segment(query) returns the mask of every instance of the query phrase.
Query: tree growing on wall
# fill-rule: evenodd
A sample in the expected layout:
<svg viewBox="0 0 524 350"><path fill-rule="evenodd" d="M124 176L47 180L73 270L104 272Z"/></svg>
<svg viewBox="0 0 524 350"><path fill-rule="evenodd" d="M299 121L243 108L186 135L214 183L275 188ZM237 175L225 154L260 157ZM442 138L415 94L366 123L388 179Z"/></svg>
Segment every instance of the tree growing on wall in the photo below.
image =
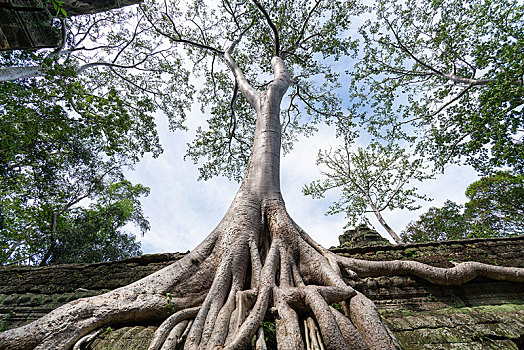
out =
<svg viewBox="0 0 524 350"><path fill-rule="evenodd" d="M342 118L334 92L339 80L329 67L329 62L348 55L353 43L345 36L350 15L358 9L353 2L316 0L311 2L267 1L230 2L226 0L214 7L205 7L204 2L147 4L143 9L146 23L158 42L178 43L194 63L193 70L207 81L199 96L201 102L211 106L208 128L202 128L190 148L190 157L208 157L200 164L202 178L220 173L242 178L242 183L223 219L203 242L179 261L135 283L102 295L74 301L59 308L31 324L0 334L0 346L11 349L27 349L70 348L87 334L107 325L129 322L161 321L149 349L169 348L183 342L186 349L246 349L255 336L257 349L266 348L262 322L267 313L273 313L276 321L276 336L279 349L367 349L394 349L396 343L370 300L347 285L343 278L409 273L439 284L460 284L479 276L524 282L524 270L467 262L450 269L440 269L409 261L373 262L338 256L317 244L288 215L280 190L279 169L281 147L287 147L297 132L309 132L311 127L298 117L306 112L310 121L329 120L347 128L348 122ZM341 303L345 314L331 307L331 303ZM166 295L169 295L171 308L166 308ZM243 155L251 149L249 157Z"/></svg>
<svg viewBox="0 0 524 350"><path fill-rule="evenodd" d="M340 199L331 206L327 214L335 214L341 212L345 212L348 219L348 225L356 225L359 221L364 219L366 213L372 213L397 244L403 243L401 238L397 234L387 223L381 213L386 210L402 209L415 210L421 207L415 204L418 199L426 199L426 196L419 194L410 182L416 180L421 181L432 176L425 173L421 159L410 159L410 155L396 144L383 145L379 143L372 143L365 149L359 147L355 152L351 151L351 143L346 140L344 146L332 151L319 152L317 163L328 168L327 172L321 172L324 177L323 181L317 180L303 188L304 194L319 198L324 196L325 192L330 189L341 188Z"/></svg>

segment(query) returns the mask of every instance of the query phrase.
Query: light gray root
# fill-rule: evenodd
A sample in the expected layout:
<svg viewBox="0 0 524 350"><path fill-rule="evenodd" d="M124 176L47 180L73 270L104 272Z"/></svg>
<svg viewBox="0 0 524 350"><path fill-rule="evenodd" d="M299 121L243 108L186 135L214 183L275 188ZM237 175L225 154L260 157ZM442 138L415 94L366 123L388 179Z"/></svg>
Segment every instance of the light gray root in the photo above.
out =
<svg viewBox="0 0 524 350"><path fill-rule="evenodd" d="M275 286L275 277L280 257L277 245L274 241L270 248L263 268L261 272L261 286L260 286L256 301L248 316L239 329L238 329L230 343L224 348L228 350L242 350L246 348L260 326L267 311L273 287Z"/></svg>
<svg viewBox="0 0 524 350"><path fill-rule="evenodd" d="M308 318L304 321L305 333L307 341L307 350L324 350L324 347L321 335L314 319L310 317L306 317Z"/></svg>
<svg viewBox="0 0 524 350"><path fill-rule="evenodd" d="M273 292L275 305L278 312L275 322L276 324L276 338L279 349L286 350L304 350L304 345L301 336L298 313L292 308L291 308L287 302L282 289L276 287Z"/></svg>
<svg viewBox="0 0 524 350"><path fill-rule="evenodd" d="M98 335L102 333L103 331L101 328L90 333L83 337L74 345L73 350L79 350L84 346L88 344L95 339Z"/></svg>
<svg viewBox="0 0 524 350"><path fill-rule="evenodd" d="M200 309L200 307L195 307L193 308L187 309L179 311L168 317L157 329L149 346L147 350L157 350L161 348L173 328L182 321L184 321L195 317Z"/></svg>
<svg viewBox="0 0 524 350"><path fill-rule="evenodd" d="M513 267L506 267L490 265L477 262L466 262L460 263L451 268L443 268L435 267L415 261L405 261L401 260L387 261L372 261L349 258L336 255L332 253L344 268L355 273L360 277L387 276L409 275L417 277L438 285L461 285L472 280L477 277L485 277L496 280L500 280L516 282L524 282L524 269Z"/></svg>
<svg viewBox="0 0 524 350"><path fill-rule="evenodd" d="M323 341L323 345L329 350L347 349L347 345L341 331L338 323L329 308L328 304L318 291L312 288L308 288L305 295L306 304L312 311L318 323Z"/></svg>
<svg viewBox="0 0 524 350"><path fill-rule="evenodd" d="M267 346L266 345L264 331L262 327L259 327L259 328L257 332L256 346L255 349L258 350L267 350Z"/></svg>
<svg viewBox="0 0 524 350"><path fill-rule="evenodd" d="M350 320L344 315L334 308L330 306L330 309L338 324L347 345L347 350L368 350L368 348L362 337L356 328Z"/></svg>
<svg viewBox="0 0 524 350"><path fill-rule="evenodd" d="M183 320L174 326L169 333L161 347L160 350L171 350L176 349L176 346L182 342L184 338L184 333L187 328L192 324L192 320Z"/></svg>
<svg viewBox="0 0 524 350"><path fill-rule="evenodd" d="M362 294L360 292L350 300L350 317L352 322L355 326L359 333L370 350L393 350L397 349L396 340L391 337L391 333L383 322L373 302Z"/></svg>

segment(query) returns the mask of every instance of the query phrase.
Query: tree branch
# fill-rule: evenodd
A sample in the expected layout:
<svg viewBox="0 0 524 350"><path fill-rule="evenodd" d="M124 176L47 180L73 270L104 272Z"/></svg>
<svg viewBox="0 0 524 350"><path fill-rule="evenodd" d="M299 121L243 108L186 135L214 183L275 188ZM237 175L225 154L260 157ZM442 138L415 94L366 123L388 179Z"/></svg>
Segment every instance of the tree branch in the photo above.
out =
<svg viewBox="0 0 524 350"><path fill-rule="evenodd" d="M279 34L278 30L265 9L259 2L258 0L253 0L253 1L259 10L261 11L265 18L268 24L272 30L274 35L275 49L275 56L280 56L280 43Z"/></svg>
<svg viewBox="0 0 524 350"><path fill-rule="evenodd" d="M394 133L396 128L397 128L402 125L410 123L414 121L422 119L431 118L435 116L462 97L464 94L474 86L470 84L465 88L455 97L446 103L444 104L434 112L430 114L425 115L409 119L398 123L393 126L392 132Z"/></svg>
<svg viewBox="0 0 524 350"><path fill-rule="evenodd" d="M229 136L229 152L231 155L231 146L232 140L234 137L237 124L237 120L236 116L235 111L236 102L238 98L238 84L236 80L235 79L235 84L232 99L230 104L231 114L231 118L228 138Z"/></svg>
<svg viewBox="0 0 524 350"><path fill-rule="evenodd" d="M133 42L137 35L139 26L141 21L143 17L140 17L137 23L136 24L135 31L134 29L133 35L129 41L121 48L114 58L113 57L112 63L115 63L118 58L127 47Z"/></svg>
<svg viewBox="0 0 524 350"><path fill-rule="evenodd" d="M258 92L250 85L241 69L237 65L231 56L234 49L241 39L241 36L236 40L225 50L224 55L224 59L226 63L233 73L237 84L238 84L238 88L246 98L252 107L253 106L257 111L258 109L259 99L260 93Z"/></svg>
<svg viewBox="0 0 524 350"><path fill-rule="evenodd" d="M159 29L147 15L144 9L142 7L141 10L146 18L157 33L169 39L173 42L186 44L213 52L215 54L222 55L225 53L211 46L185 39L182 39L180 35L176 30L176 27L174 27L175 32L179 38L174 37L163 31Z"/></svg>
<svg viewBox="0 0 524 350"><path fill-rule="evenodd" d="M42 68L39 64L38 66L14 67L0 68L0 82L4 82L11 81L19 79L35 77L42 76L43 72L42 73Z"/></svg>
<svg viewBox="0 0 524 350"><path fill-rule="evenodd" d="M299 47L301 44L305 34L307 27L307 26L312 15L318 6L321 2L321 0L318 0L313 7L308 13L305 20L304 21L302 27L301 27L299 35L295 43L291 49L289 50L282 50L282 53L294 54L295 49ZM305 41L309 40L308 39L307 37L304 41Z"/></svg>
<svg viewBox="0 0 524 350"><path fill-rule="evenodd" d="M414 60L420 65L429 69L429 72L423 72L426 73L430 73L434 75L442 77L457 83L465 84L475 86L483 86L495 81L494 79L478 79L466 78L458 75L454 72L450 73L445 73L424 62L414 55L403 43L400 38L398 34L395 30L390 22L385 18L385 22L393 34L401 50L402 50L406 53Z"/></svg>
<svg viewBox="0 0 524 350"><path fill-rule="evenodd" d="M52 52L48 55L48 58L58 55L59 55L64 48L65 46L67 33L67 29L66 25L65 20L64 18L60 18L61 28L61 41L58 47Z"/></svg>

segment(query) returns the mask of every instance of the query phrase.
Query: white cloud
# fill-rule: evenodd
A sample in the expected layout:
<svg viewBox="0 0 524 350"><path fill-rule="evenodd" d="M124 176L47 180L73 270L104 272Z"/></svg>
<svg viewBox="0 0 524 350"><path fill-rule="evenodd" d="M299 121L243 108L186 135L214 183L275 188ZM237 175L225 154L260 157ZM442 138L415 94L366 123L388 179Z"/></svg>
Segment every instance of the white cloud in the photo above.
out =
<svg viewBox="0 0 524 350"><path fill-rule="evenodd" d="M219 222L226 211L238 188L238 184L223 178L215 178L208 181L197 181L198 175L197 167L190 162L183 161L186 144L192 140L193 132L169 132L165 118L159 117L159 134L165 151L158 159L147 157L137 165L135 170L127 173L128 178L134 182L139 182L151 188L151 195L142 201L145 214L150 218L151 230L143 237L139 237L144 253L186 251L192 249L206 237ZM323 214L338 194L334 191L327 192L325 199L319 200L304 196L301 191L302 186L320 177L320 173L314 161L319 150L339 145L331 128L323 127L317 134L310 138L302 138L295 146L292 152L281 159L281 187L287 209L293 219L317 241L327 247L338 245L338 236L343 233L344 215L326 216ZM441 206L447 198L463 204L466 199L464 193L466 186L477 179L475 172L468 167L449 167L444 175L439 175L437 179L419 184L420 191L435 199L433 202L423 203L423 209L413 212L399 210L383 213L386 220L398 233L412 220L414 220L431 206ZM189 117L193 126L203 119L198 109L194 109ZM385 236L385 232L374 218L370 217L372 223L379 232Z"/></svg>

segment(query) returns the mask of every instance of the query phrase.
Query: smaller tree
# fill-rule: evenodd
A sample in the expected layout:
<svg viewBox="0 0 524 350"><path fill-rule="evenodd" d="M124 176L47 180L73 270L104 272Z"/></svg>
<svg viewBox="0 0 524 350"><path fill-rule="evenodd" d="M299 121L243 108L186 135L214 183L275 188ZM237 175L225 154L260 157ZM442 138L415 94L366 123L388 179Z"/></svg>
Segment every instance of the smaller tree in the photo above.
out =
<svg viewBox="0 0 524 350"><path fill-rule="evenodd" d="M403 240L407 242L414 242L437 241L468 238L468 223L463 213L464 206L449 200L444 203L442 208L432 207L425 213L421 215L417 221L409 223L405 230L403 230L401 235Z"/></svg>
<svg viewBox="0 0 524 350"><path fill-rule="evenodd" d="M149 228L149 222L143 214L139 197L149 193L149 189L139 184L135 185L124 179L117 182L108 178L106 182L86 189L72 201L64 203L53 202L56 198L41 197L24 200L18 197L3 196L0 203L0 264L26 263L44 265L63 263L95 262L121 259L141 254L140 246L133 235L122 232L121 228L132 221L144 234ZM93 202L87 206L80 206L82 199L90 198ZM58 193L62 195L72 193Z"/></svg>
<svg viewBox="0 0 524 350"><path fill-rule="evenodd" d="M327 190L334 188L341 188L341 195L338 201L334 202L327 213L331 215L345 211L348 221L348 225L355 225L362 220L367 222L366 213L373 213L384 228L398 244L402 243L401 239L387 223L381 214L385 210L404 209L415 210L421 207L415 204L418 199L429 200L426 196L418 193L416 188L408 185L413 180L420 181L432 177L424 172L421 159L411 159L409 154L396 144L383 145L378 143L372 143L365 149L359 147L355 153L350 150L350 141L346 138L344 146L333 151L320 151L317 160L317 164L325 166L330 170L321 174L326 177L323 181L317 180L303 188L303 193L318 198L322 198Z"/></svg>
<svg viewBox="0 0 524 350"><path fill-rule="evenodd" d="M402 238L407 241L412 242L437 241L444 240L480 237L504 237L524 234L524 177L520 175L513 175L508 172L499 172L493 175L485 177L471 184L465 192L469 200L464 206L448 200L442 208L431 208L416 221L410 223L402 233Z"/></svg>
<svg viewBox="0 0 524 350"><path fill-rule="evenodd" d="M465 215L472 221L480 223L498 236L506 236L524 234L524 175L513 175L508 172L499 172L493 175L485 177L471 184L466 191L466 195L470 201L465 204Z"/></svg>
<svg viewBox="0 0 524 350"><path fill-rule="evenodd" d="M109 184L99 196L98 201L87 208L79 207L67 212L61 219L61 224L56 233L56 241L48 247L48 264L83 262L96 262L121 259L141 254L140 243L135 241L135 236L121 231L122 227L130 221L139 227L143 233L150 228L149 223L143 214L138 196L149 194L149 189L140 185L133 185L128 181L124 180L120 182Z"/></svg>

